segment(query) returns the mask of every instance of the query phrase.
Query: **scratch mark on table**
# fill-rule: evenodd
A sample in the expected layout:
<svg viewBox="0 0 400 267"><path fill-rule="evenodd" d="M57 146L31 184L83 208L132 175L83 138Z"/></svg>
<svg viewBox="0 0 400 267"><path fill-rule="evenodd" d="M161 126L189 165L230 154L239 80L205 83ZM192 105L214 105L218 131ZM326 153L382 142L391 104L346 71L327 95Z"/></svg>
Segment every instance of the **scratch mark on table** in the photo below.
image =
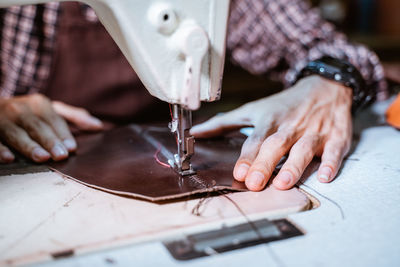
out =
<svg viewBox="0 0 400 267"><path fill-rule="evenodd" d="M80 192L79 192L74 196L70 199L70 200L63 204L64 207L68 207L71 202L82 193Z"/></svg>

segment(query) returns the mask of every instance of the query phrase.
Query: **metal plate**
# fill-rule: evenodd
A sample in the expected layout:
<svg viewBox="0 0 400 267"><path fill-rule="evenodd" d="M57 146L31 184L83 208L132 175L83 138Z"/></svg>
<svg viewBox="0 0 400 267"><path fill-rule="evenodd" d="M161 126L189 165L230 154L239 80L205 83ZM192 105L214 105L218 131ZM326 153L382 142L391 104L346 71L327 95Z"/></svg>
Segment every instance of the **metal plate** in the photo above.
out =
<svg viewBox="0 0 400 267"><path fill-rule="evenodd" d="M198 234L190 235L182 239L163 242L165 246L174 258L178 260L189 260L201 257L213 255L237 249L243 248L273 241L285 239L297 236L304 234L290 222L285 219L271 221L264 219L261 220L247 223L208 232Z"/></svg>

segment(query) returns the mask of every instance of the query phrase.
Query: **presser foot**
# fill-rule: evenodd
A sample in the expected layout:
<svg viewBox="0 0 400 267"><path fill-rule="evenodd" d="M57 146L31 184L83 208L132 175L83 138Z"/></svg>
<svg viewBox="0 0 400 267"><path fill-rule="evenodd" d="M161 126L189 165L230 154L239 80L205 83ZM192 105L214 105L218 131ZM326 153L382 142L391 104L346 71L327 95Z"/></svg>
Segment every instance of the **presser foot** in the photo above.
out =
<svg viewBox="0 0 400 267"><path fill-rule="evenodd" d="M194 155L194 147L195 141L194 137L190 134L190 130L192 126L192 115L191 111L186 109L179 105L174 104L172 110L172 121L169 123L169 127L172 133L174 133L176 138L177 146L178 153L174 155L174 159L173 162L169 162L176 172L182 176L192 175L196 173L193 169L190 161L192 156Z"/></svg>
<svg viewBox="0 0 400 267"><path fill-rule="evenodd" d="M179 155L175 153L174 158L175 156L175 161L173 162L169 162L170 164L177 173L181 176L185 176L192 175L196 174L196 171L193 169L191 164L189 160L186 160L181 162L179 159Z"/></svg>

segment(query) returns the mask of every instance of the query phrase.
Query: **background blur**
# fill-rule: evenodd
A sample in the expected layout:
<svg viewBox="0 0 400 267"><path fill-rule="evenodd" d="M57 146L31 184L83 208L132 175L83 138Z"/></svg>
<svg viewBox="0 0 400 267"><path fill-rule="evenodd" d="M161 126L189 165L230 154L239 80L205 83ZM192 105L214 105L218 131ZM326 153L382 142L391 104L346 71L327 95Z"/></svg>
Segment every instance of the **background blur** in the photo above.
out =
<svg viewBox="0 0 400 267"><path fill-rule="evenodd" d="M383 61L400 61L400 0L313 0L313 5L319 8L323 17L336 25L341 30L348 34L349 38L353 40L367 45L377 52L380 57Z"/></svg>

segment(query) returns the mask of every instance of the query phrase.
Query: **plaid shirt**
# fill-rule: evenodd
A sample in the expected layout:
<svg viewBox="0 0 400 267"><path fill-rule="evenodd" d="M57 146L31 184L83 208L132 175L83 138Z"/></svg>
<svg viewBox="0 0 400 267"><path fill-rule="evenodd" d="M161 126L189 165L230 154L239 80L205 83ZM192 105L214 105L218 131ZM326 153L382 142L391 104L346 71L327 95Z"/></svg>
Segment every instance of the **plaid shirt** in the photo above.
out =
<svg viewBox="0 0 400 267"><path fill-rule="evenodd" d="M232 0L229 22L227 41L228 53L234 62L254 74L267 74L282 81L288 86L294 82L297 75L309 61L317 59L324 55L347 60L359 69L369 88L374 88L375 96L379 99L387 96L387 88L382 67L376 54L361 45L351 44L342 33L335 31L333 25L321 19L320 15L316 9L312 9L308 3L303 0ZM0 34L1 38L0 51L0 97L6 97L40 91L46 84L50 71L57 27L57 19L60 7L59 3L54 2L40 5L16 6L5 9L0 9ZM89 21L97 21L93 9L83 8Z"/></svg>

